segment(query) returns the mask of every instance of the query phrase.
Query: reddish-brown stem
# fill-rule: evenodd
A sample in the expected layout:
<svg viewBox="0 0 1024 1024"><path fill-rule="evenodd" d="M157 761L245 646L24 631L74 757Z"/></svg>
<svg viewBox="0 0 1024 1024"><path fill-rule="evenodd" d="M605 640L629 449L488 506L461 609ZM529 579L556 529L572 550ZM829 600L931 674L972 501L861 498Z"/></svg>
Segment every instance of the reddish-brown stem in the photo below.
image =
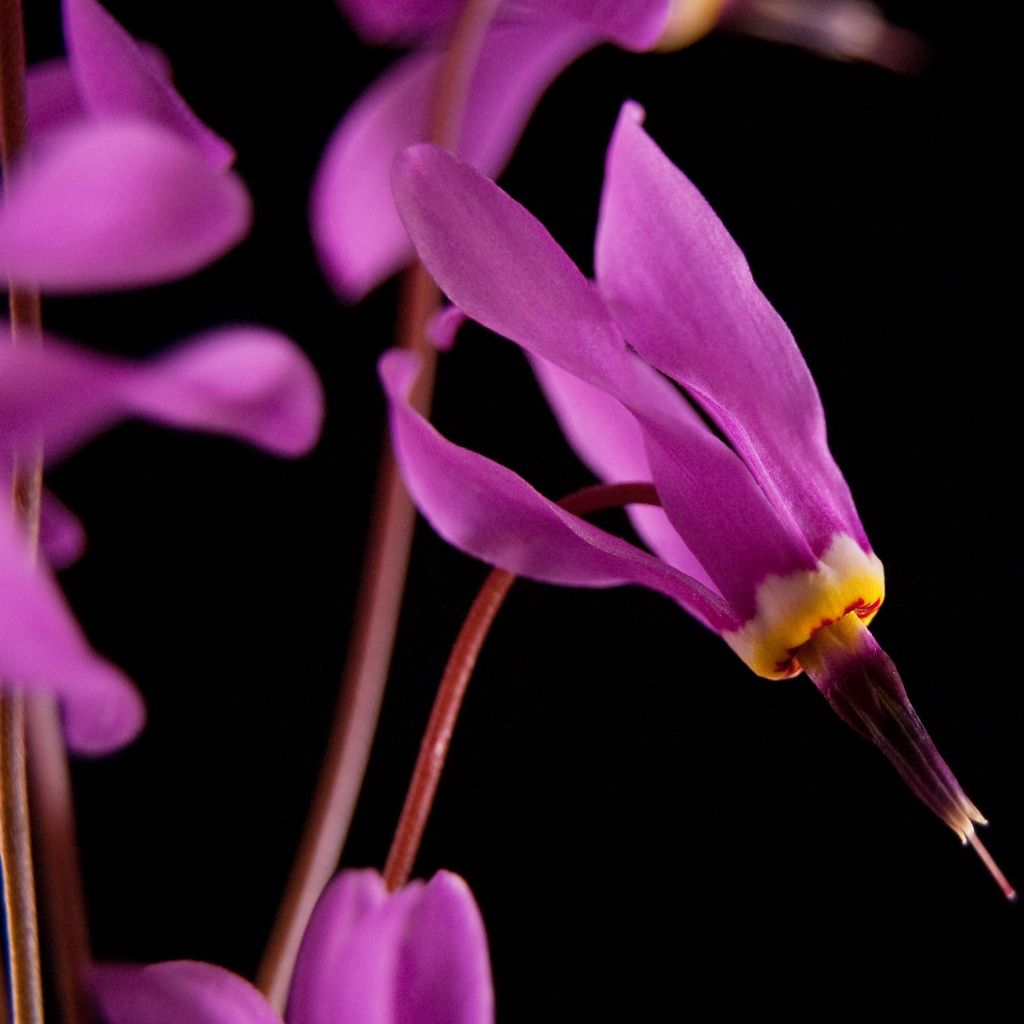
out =
<svg viewBox="0 0 1024 1024"><path fill-rule="evenodd" d="M25 742L25 697L9 693L0 696L0 845L7 930L11 1012L14 1024L36 1024L44 1019L27 785L27 760ZM0 155L5 186L24 139L24 85L25 63L22 10L19 0L0 0ZM25 518L31 532L38 520L39 478L37 460L21 458L14 469L12 499L17 513ZM10 289L11 335L16 341L38 335L38 300L29 293Z"/></svg>
<svg viewBox="0 0 1024 1024"><path fill-rule="evenodd" d="M463 699L481 648L515 578L511 572L496 568L489 575L473 604L453 647L440 684L384 870L384 879L389 891L395 891L408 880L426 827ZM559 503L577 516L631 504L660 504L651 484L628 483L592 486L573 493Z"/></svg>
<svg viewBox="0 0 1024 1024"><path fill-rule="evenodd" d="M9 925L10 932L25 932L23 939L12 941L11 992L14 1024L43 1019L36 917L35 891L30 850L27 783L31 791L37 845L47 899L46 906L58 993L65 1024L83 1024L92 1018L84 994L84 976L90 957L88 934L74 826L70 779L56 703L46 695L26 700L19 696L2 698L12 706L4 710L4 781L5 815L19 805L17 826L19 856L25 861L21 876L12 875L10 887L17 891L26 925ZM19 0L0 0L0 113L4 181L8 180L11 165L25 142L25 60L22 15ZM42 450L20 452L13 470L13 502L34 551L38 546L42 476ZM11 335L15 343L39 344L41 340L41 308L38 292L27 288L10 288ZM16 970L14 962L16 955L23 962ZM26 947L16 954L14 946Z"/></svg>
<svg viewBox="0 0 1024 1024"><path fill-rule="evenodd" d="M283 1010L298 948L313 907L338 864L362 784L381 707L406 577L415 514L385 439L380 459L371 524L357 603L358 609L327 747L306 827L274 927L256 981L273 1007ZM439 70L432 110L425 136L428 141L456 148L468 89L483 37L498 0L467 0ZM411 397L413 408L429 416L437 356L426 335L426 327L438 303L438 290L421 264L416 263L405 273L397 334L400 346L421 355L421 369Z"/></svg>

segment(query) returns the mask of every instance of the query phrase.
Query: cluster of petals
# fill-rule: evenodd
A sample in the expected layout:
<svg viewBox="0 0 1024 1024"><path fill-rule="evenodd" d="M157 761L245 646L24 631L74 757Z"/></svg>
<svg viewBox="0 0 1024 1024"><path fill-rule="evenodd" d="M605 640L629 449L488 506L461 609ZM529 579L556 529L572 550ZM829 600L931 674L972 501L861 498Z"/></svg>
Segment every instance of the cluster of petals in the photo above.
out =
<svg viewBox="0 0 1024 1024"><path fill-rule="evenodd" d="M67 57L30 69L27 82L29 145L5 186L0 215L0 277L21 288L74 292L124 288L174 279L199 269L237 242L249 228L250 204L244 185L228 168L234 156L230 146L199 121L169 82L162 56L141 46L94 0L65 0L63 8ZM298 455L312 447L321 427L323 399L316 373L300 350L281 334L259 327L235 326L205 333L144 365L82 351L53 337L18 337L0 323L0 484L9 488L14 459L42 449L49 463L122 418L142 417L171 426L229 434L281 455ZM90 649L49 571L72 560L81 548L82 532L69 512L47 494L41 516L42 565L10 504L0 503L0 676L7 687L52 693L60 697L68 744L79 753L101 753L124 745L143 723L142 701L122 673Z"/></svg>
<svg viewBox="0 0 1024 1024"><path fill-rule="evenodd" d="M403 398L416 370L414 357L395 351L385 357L381 370L391 398L395 440L409 485L422 510L442 534L468 552L521 574L552 582L600 586L631 582L662 590L719 633L735 633L758 615L758 592L770 578L815 572L840 537L869 564L874 558L847 486L827 447L822 407L812 378L785 324L754 283L743 255L701 195L643 131L640 107L629 103L620 114L609 151L595 255L596 282L588 281L534 217L471 167L433 146L415 146L400 157L394 175L395 198L419 256L459 310L526 349L567 437L584 460L604 481L653 481L664 508L643 510L635 521L653 555L603 532L552 504L503 467L447 442L409 408ZM706 425L694 403L715 422L724 439Z"/></svg>
<svg viewBox="0 0 1024 1024"><path fill-rule="evenodd" d="M560 73L583 54L603 42L636 52L686 47L719 24L803 45L829 56L875 60L899 67L912 37L888 26L878 10L863 0L501 0L484 37L470 79L455 152L488 177L496 177L508 161L537 102ZM347 112L328 142L312 195L312 229L324 270L342 298L355 301L408 262L413 255L387 186L392 162L402 148L426 140L436 82L454 22L466 5L464 0L338 0L341 7L366 42L396 44L415 48L374 83Z"/></svg>
<svg viewBox="0 0 1024 1024"><path fill-rule="evenodd" d="M467 884L455 875L441 871L428 882L413 882L389 895L380 876L369 870L344 872L327 888L311 919L297 961L285 1016L288 1024L494 1024L493 995L486 938L480 915ZM200 962L178 961L145 966L111 965L93 969L92 988L103 1024L186 1021L190 1024L282 1024L281 1019L252 985L222 968Z"/></svg>
<svg viewBox="0 0 1024 1024"><path fill-rule="evenodd" d="M609 150L596 245L596 282L588 281L535 218L480 173L436 146L414 146L398 159L393 177L396 202L419 256L459 311L524 348L568 440L596 475L608 482L652 482L663 507L635 509L632 520L650 552L599 529L542 496L511 470L443 438L407 401L418 370L415 356L399 350L385 354L380 371L390 399L393 441L409 490L424 515L447 540L476 557L539 581L596 587L634 583L665 593L724 638L753 671L767 678L787 678L805 668L837 714L882 749L914 792L964 839L982 818L949 771L906 697L896 669L866 628L884 599L884 571L867 538L845 481L829 451L821 402L809 371L786 325L755 284L741 251L695 187L662 153L642 128L643 111L627 102L620 115Z"/></svg>

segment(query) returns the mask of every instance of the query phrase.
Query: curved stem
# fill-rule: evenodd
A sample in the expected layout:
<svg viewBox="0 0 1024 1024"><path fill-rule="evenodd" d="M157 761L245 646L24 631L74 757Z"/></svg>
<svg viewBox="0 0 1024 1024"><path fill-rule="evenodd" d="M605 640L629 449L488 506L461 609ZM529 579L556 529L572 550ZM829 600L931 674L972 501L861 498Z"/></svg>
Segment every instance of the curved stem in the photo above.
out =
<svg viewBox="0 0 1024 1024"><path fill-rule="evenodd" d="M305 829L279 913L257 975L257 985L280 1013L283 1009L302 935L316 902L338 864L362 784L380 712L407 571L415 512L403 486L388 443L384 441L379 464L373 515L357 601L358 610L324 760ZM497 0L467 0L440 68L426 139L455 149L470 82L487 27L497 6ZM421 369L411 400L416 411L429 415L437 356L425 333L427 325L438 304L438 290L424 268L417 262L405 273L397 334L400 346L421 354Z"/></svg>
<svg viewBox="0 0 1024 1024"><path fill-rule="evenodd" d="M482 646L515 578L514 574L502 569L493 569L472 605L454 645L440 684L384 870L385 885L394 892L408 881L432 807L466 689ZM563 498L560 503L567 510L580 515L631 504L661 504L651 484L628 483L590 486Z"/></svg>

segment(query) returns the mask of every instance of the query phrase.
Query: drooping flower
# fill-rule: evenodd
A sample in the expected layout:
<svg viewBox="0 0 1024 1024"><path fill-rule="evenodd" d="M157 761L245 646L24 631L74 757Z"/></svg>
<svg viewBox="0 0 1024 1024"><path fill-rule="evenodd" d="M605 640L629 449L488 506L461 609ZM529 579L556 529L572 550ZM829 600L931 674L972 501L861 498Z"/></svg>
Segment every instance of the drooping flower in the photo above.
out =
<svg viewBox="0 0 1024 1024"><path fill-rule="evenodd" d="M389 352L380 368L390 399L395 450L414 500L439 533L468 553L538 580L589 587L637 583L665 593L724 638L756 674L779 680L805 670L842 718L881 747L913 791L963 838L975 841L973 823L983 821L943 762L909 703L895 668L866 629L885 597L883 571L859 519L848 487L828 450L822 407L812 379L787 327L755 284L740 250L700 194L645 133L641 108L624 106L609 149L596 246L596 283L588 282L536 219L481 174L436 147L416 146L398 159L394 179L396 201L419 256L455 305L467 315L526 349L569 441L597 475L607 481L651 481L663 507L634 512L635 527L655 555L610 535L548 501L510 470L445 440L405 402L417 365L408 353ZM714 422L724 441L705 425L695 406Z"/></svg>
<svg viewBox="0 0 1024 1024"><path fill-rule="evenodd" d="M229 434L280 455L293 456L306 452L318 437L324 404L319 382L308 360L292 342L273 331L252 327L225 328L196 338L147 363L133 363L81 351L49 337L40 345L13 345L7 328L0 324L0 487L10 494L13 455L33 451L41 444L49 461L57 460L91 437L126 417L141 417L171 426ZM124 745L139 731L144 715L138 693L122 673L90 648L69 610L51 573L33 557L27 538L8 502L0 502L0 676L6 688L50 692L60 699L68 746L81 753L103 753ZM61 565L74 553L78 533L59 503L44 500L43 553Z"/></svg>
<svg viewBox="0 0 1024 1024"><path fill-rule="evenodd" d="M504 168L537 102L555 78L582 54L604 42L635 52L686 47L719 25L793 41L828 55L892 63L915 42L909 34L893 30L873 5L860 0L561 0L503 0L483 42L469 90L457 151L465 161L493 178ZM355 301L412 259L412 251L393 204L388 183L393 158L406 146L425 140L435 83L449 34L466 0L338 0L366 42L417 46L416 51L388 70L349 110L328 142L312 195L312 231L326 274L343 298Z"/></svg>
<svg viewBox="0 0 1024 1024"><path fill-rule="evenodd" d="M166 70L155 56L142 48L95 0L64 0L64 31L68 57L29 70L27 85L30 162L16 170L6 187L0 215L0 279L46 291L73 292L124 288L170 281L202 268L240 241L251 223L250 199L242 182L229 168L234 156L231 146L200 121L166 78Z"/></svg>
<svg viewBox="0 0 1024 1024"><path fill-rule="evenodd" d="M470 889L460 877L441 871L428 882L413 882L391 895L374 871L350 871L342 873L325 891L311 919L298 958L285 1017L289 1024L491 1024L494 1018L493 997L485 931ZM281 1020L255 988L234 974L209 964L183 961L144 966L114 965L94 968L92 986L104 1024L179 1021L194 1024L281 1024Z"/></svg>

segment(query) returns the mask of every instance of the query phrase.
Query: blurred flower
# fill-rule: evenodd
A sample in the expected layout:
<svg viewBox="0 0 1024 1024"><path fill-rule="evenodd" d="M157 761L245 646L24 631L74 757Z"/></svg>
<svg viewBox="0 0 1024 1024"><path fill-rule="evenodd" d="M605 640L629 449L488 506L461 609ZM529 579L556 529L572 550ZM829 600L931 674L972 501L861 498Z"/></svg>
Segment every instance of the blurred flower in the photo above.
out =
<svg viewBox="0 0 1024 1024"><path fill-rule="evenodd" d="M286 1014L287 1024L493 1024L493 997L485 931L470 890L459 877L442 871L429 882L412 882L393 894L387 893L382 880L374 871L347 871L327 888L313 915L298 958ZM282 1024L280 1019L254 987L229 972L208 964L180 961L141 967L121 965L94 968L93 988L104 1024L139 1024L143 1021L178 1021L193 1024Z"/></svg>
<svg viewBox="0 0 1024 1024"><path fill-rule="evenodd" d="M210 263L243 238L251 219L250 201L242 181L227 169L234 158L231 147L204 125L167 81L165 67L151 52L142 49L95 0L64 0L64 30L68 57L29 70L27 88L30 143L28 155L7 183L0 218L0 277L22 286L65 292L104 290L151 284L182 277Z"/></svg>
<svg viewBox="0 0 1024 1024"><path fill-rule="evenodd" d="M0 324L0 485L10 493L10 471L15 452L33 451L40 443L51 462L125 417L141 417L171 426L233 435L280 455L293 456L307 452L318 436L323 410L322 392L314 369L294 344L277 333L258 327L226 328L200 336L147 363L132 363L82 351L47 337L42 345L12 345L7 329ZM8 503L0 502L0 673L7 687L52 693L60 699L68 744L79 753L104 753L128 742L142 726L143 710L137 693L121 672L94 652L82 635L48 570L34 559L23 529ZM72 559L80 545L80 531L68 512L53 499L44 500L42 542L45 556L60 565Z"/></svg>
<svg viewBox="0 0 1024 1024"><path fill-rule="evenodd" d="M199 269L236 243L248 229L251 205L242 181L227 169L234 151L197 118L167 80L163 59L140 47L95 0L63 0L64 32L69 57L30 70L27 83L30 142L25 156L5 183L0 216L0 277L14 287L61 292L97 291L170 281ZM48 338L14 338L8 327L0 322L0 484L10 492L13 458L40 449L51 462L124 417L139 416L170 425L232 434L284 456L308 451L319 433L323 401L316 373L292 341L260 327L233 327L211 332L144 365L83 352ZM140 698L121 672L90 650L48 570L38 563L23 527L7 503L0 503L0 676L7 688L51 692L60 700L68 744L79 753L102 753L124 745L141 729L144 714ZM43 497L39 538L45 559L57 568L75 559L83 544L83 532L74 517L48 494Z"/></svg>
<svg viewBox="0 0 1024 1024"><path fill-rule="evenodd" d="M861 0L621 0L504 0L486 35L471 80L457 151L472 166L493 178L504 168L537 102L554 79L579 56L605 41L630 51L669 50L689 46L721 22L738 30L796 42L830 56L877 60L897 50L891 36L914 38L889 27L877 9ZM465 0L339 0L340 5L367 42L415 45L417 50L388 70L347 112L327 145L312 195L312 230L325 272L342 297L355 301L409 261L413 253L394 207L388 184L392 160L403 147L424 140L438 73L452 25Z"/></svg>
<svg viewBox="0 0 1024 1024"><path fill-rule="evenodd" d="M394 443L411 495L438 532L463 550L516 573L550 582L589 586L637 583L665 593L719 634L758 675L779 680L805 670L842 717L880 746L916 794L964 838L981 818L945 766L909 704L895 669L866 629L885 596L882 565L871 549L846 483L829 452L819 394L789 331L753 281L743 255L704 199L643 131L640 107L625 105L610 145L596 247L597 285L588 282L537 221L484 176L435 147L414 146L395 165L395 198L418 254L445 292L464 313L527 349L566 435L582 458L606 481L652 481L664 508L635 510L633 522L658 558L563 511L506 468L444 440L404 400L417 369L414 357L398 351L385 356L381 370L391 400ZM698 409L714 423L724 440L705 424Z"/></svg>

